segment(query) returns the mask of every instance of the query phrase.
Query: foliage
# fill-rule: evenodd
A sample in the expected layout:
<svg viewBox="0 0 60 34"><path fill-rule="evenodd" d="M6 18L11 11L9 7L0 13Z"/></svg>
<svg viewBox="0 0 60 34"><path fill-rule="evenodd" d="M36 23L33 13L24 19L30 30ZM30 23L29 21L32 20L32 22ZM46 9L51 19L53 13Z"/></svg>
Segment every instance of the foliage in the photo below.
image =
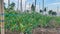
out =
<svg viewBox="0 0 60 34"><path fill-rule="evenodd" d="M11 10L14 10L15 4L13 1L9 6L10 11Z"/></svg>
<svg viewBox="0 0 60 34"><path fill-rule="evenodd" d="M57 15L57 13L56 12L52 12L52 15Z"/></svg>
<svg viewBox="0 0 60 34"><path fill-rule="evenodd" d="M13 30L24 32L29 32L34 28L38 27L38 25L43 26L41 27L46 27L47 24L51 18L52 17L41 15L41 14L36 12L28 13L22 12L24 13L18 13L14 11L8 11L10 12L6 11L5 12L5 28L10 30L15 31Z"/></svg>
<svg viewBox="0 0 60 34"><path fill-rule="evenodd" d="M53 18L55 19L56 23L55 27L60 27L60 16L58 17Z"/></svg>
<svg viewBox="0 0 60 34"><path fill-rule="evenodd" d="M24 12L18 13L18 12L14 10L15 5L16 4L12 2L9 6L9 12L8 10L4 5L5 13L5 29L11 30L12 31L17 30L15 31L26 32L29 34L31 34L31 30L34 28L37 28L39 26L43 27L43 28L47 26L49 22L52 18L52 17L45 15L43 15L39 13L35 12L35 6L32 4L31 8L32 12L30 14L28 9L26 12ZM57 22L57 25L60 25L60 21L59 17L55 17L55 21ZM56 12L54 12L51 10L49 10L49 14L54 15L56 15ZM43 12L43 10L41 10L40 11L42 14ZM46 7L44 10L44 11L46 11Z"/></svg>
<svg viewBox="0 0 60 34"><path fill-rule="evenodd" d="M34 11L35 11L35 7L32 3L31 10Z"/></svg>
<svg viewBox="0 0 60 34"><path fill-rule="evenodd" d="M46 7L45 9L44 7L44 11L47 11Z"/></svg>
<svg viewBox="0 0 60 34"><path fill-rule="evenodd" d="M48 13L51 14L52 14L53 11L51 10L50 9Z"/></svg>
<svg viewBox="0 0 60 34"><path fill-rule="evenodd" d="M51 15L55 15L56 17L57 13L55 12L52 11L54 10L49 10L48 14L49 13Z"/></svg>
<svg viewBox="0 0 60 34"><path fill-rule="evenodd" d="M40 10L41 13L43 13L43 10Z"/></svg>

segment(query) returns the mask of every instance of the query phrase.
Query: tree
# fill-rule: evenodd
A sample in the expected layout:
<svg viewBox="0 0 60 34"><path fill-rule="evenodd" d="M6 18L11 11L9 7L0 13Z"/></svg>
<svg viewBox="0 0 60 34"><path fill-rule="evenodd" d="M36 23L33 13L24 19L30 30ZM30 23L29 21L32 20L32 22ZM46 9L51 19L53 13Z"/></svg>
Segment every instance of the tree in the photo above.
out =
<svg viewBox="0 0 60 34"><path fill-rule="evenodd" d="M18 0L17 5L17 12L19 8L19 0Z"/></svg>
<svg viewBox="0 0 60 34"><path fill-rule="evenodd" d="M43 13L43 10L40 10L40 13Z"/></svg>
<svg viewBox="0 0 60 34"><path fill-rule="evenodd" d="M8 0L8 8L9 10L10 1L11 0Z"/></svg>
<svg viewBox="0 0 60 34"><path fill-rule="evenodd" d="M52 12L52 15L55 16L58 14L56 12Z"/></svg>
<svg viewBox="0 0 60 34"><path fill-rule="evenodd" d="M50 9L48 13L51 14L52 14L53 11L51 10Z"/></svg>
<svg viewBox="0 0 60 34"><path fill-rule="evenodd" d="M4 4L4 8L6 11L5 2Z"/></svg>
<svg viewBox="0 0 60 34"><path fill-rule="evenodd" d="M32 3L31 10L34 11L35 11L35 7Z"/></svg>
<svg viewBox="0 0 60 34"><path fill-rule="evenodd" d="M47 9L45 7L44 9L45 13Z"/></svg>
<svg viewBox="0 0 60 34"><path fill-rule="evenodd" d="M13 1L9 6L10 11L11 10L14 10L15 4Z"/></svg>
<svg viewBox="0 0 60 34"><path fill-rule="evenodd" d="M55 16L53 15L57 15L57 13L52 11L53 10L49 10L49 14Z"/></svg>
<svg viewBox="0 0 60 34"><path fill-rule="evenodd" d="M44 0L42 0L43 5L42 3L42 8L44 11Z"/></svg>
<svg viewBox="0 0 60 34"><path fill-rule="evenodd" d="M35 9L36 7L36 0L35 1Z"/></svg>
<svg viewBox="0 0 60 34"><path fill-rule="evenodd" d="M20 5L21 3L21 12L23 10L22 7L22 0L21 1Z"/></svg>

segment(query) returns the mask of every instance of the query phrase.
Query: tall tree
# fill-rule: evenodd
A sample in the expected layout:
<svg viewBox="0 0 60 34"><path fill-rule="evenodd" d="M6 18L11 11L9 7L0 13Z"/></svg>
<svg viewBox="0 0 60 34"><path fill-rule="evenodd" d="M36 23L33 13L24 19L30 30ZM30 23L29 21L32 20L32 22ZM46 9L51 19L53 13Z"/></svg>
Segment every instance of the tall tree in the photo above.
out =
<svg viewBox="0 0 60 34"><path fill-rule="evenodd" d="M42 0L43 5L42 3L42 8L44 11L44 0Z"/></svg>
<svg viewBox="0 0 60 34"><path fill-rule="evenodd" d="M18 0L17 7L17 12L19 9L19 0Z"/></svg>
<svg viewBox="0 0 60 34"><path fill-rule="evenodd" d="M44 9L45 13L47 10L45 7Z"/></svg>
<svg viewBox="0 0 60 34"><path fill-rule="evenodd" d="M51 10L50 9L48 13L51 15L53 11Z"/></svg>
<svg viewBox="0 0 60 34"><path fill-rule="evenodd" d="M26 0L25 2L25 12L26 10Z"/></svg>
<svg viewBox="0 0 60 34"><path fill-rule="evenodd" d="M40 10L40 13L43 13L43 10Z"/></svg>
<svg viewBox="0 0 60 34"><path fill-rule="evenodd" d="M8 8L9 10L10 1L11 0L8 0Z"/></svg>
<svg viewBox="0 0 60 34"><path fill-rule="evenodd" d="M15 4L13 1L10 5L10 9L14 10Z"/></svg>
<svg viewBox="0 0 60 34"><path fill-rule="evenodd" d="M35 1L35 9L36 7L36 0Z"/></svg>
<svg viewBox="0 0 60 34"><path fill-rule="evenodd" d="M4 8L6 11L5 2L4 4Z"/></svg>
<svg viewBox="0 0 60 34"><path fill-rule="evenodd" d="M34 11L35 11L35 7L32 3L31 10Z"/></svg>
<svg viewBox="0 0 60 34"><path fill-rule="evenodd" d="M55 16L58 14L56 12L52 12L52 15Z"/></svg>
<svg viewBox="0 0 60 34"><path fill-rule="evenodd" d="M21 12L23 10L22 7L22 0L21 0L21 4L20 2L21 8Z"/></svg>

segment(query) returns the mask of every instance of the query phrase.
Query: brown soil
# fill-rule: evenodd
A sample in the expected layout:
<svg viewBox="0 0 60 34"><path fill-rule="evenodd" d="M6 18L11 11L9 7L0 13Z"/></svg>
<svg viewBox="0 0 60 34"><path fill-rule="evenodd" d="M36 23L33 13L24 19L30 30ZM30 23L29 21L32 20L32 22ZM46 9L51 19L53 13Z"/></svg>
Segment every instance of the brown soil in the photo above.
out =
<svg viewBox="0 0 60 34"><path fill-rule="evenodd" d="M35 29L31 32L34 34L60 34L60 28L56 29L52 28L54 29L46 29L42 28L38 28L36 29Z"/></svg>
<svg viewBox="0 0 60 34"><path fill-rule="evenodd" d="M6 29L5 34L20 34L20 32L18 31L12 31L14 32L7 30Z"/></svg>
<svg viewBox="0 0 60 34"><path fill-rule="evenodd" d="M37 28L32 30L32 34L60 34L60 28L54 29L55 28L51 29L46 28L48 29L42 28ZM8 30L7 31L6 29L5 34L20 34L20 32L18 31L14 31L12 32ZM1 33L1 32L0 31L0 33Z"/></svg>

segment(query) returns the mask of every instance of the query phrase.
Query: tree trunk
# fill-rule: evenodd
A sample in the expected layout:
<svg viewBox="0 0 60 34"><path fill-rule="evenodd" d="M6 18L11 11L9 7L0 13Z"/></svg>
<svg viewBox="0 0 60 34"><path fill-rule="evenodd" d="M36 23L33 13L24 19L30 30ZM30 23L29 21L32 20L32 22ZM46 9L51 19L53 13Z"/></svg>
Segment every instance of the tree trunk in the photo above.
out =
<svg viewBox="0 0 60 34"><path fill-rule="evenodd" d="M8 8L9 10L10 1L11 0L8 0Z"/></svg>
<svg viewBox="0 0 60 34"><path fill-rule="evenodd" d="M4 31L4 4L3 0L0 0L0 17L1 29L1 34L5 34Z"/></svg>
<svg viewBox="0 0 60 34"><path fill-rule="evenodd" d="M19 0L18 0L17 7L17 11L19 11Z"/></svg>
<svg viewBox="0 0 60 34"><path fill-rule="evenodd" d="M21 8L21 12L23 10L22 7L22 0L21 0L21 4L20 2Z"/></svg>
<svg viewBox="0 0 60 34"><path fill-rule="evenodd" d="M43 5L42 3L42 8L44 11L44 0L42 0Z"/></svg>

